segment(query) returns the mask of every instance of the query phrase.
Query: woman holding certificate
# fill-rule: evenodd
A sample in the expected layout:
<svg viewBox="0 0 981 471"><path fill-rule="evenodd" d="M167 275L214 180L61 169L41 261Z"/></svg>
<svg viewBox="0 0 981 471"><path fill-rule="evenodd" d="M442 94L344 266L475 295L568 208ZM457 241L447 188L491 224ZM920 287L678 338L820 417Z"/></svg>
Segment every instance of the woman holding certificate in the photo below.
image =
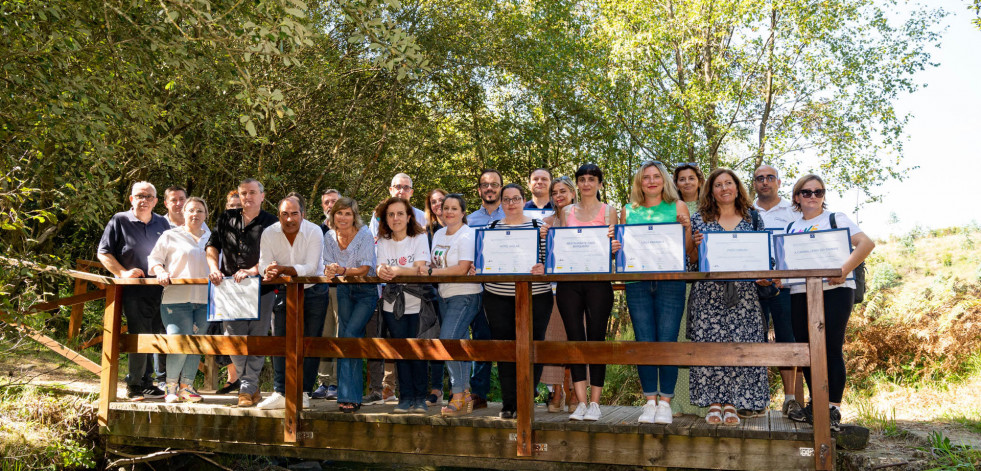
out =
<svg viewBox="0 0 981 471"><path fill-rule="evenodd" d="M427 238L424 229L416 219L413 211L407 200L393 196L380 204L374 212L379 221L378 236L376 245L377 273L378 277L390 283L399 276L410 276L419 274L420 268L426 269L430 257ZM387 283L383 292L382 317L393 338L419 338L421 324L433 321L428 316L435 317L423 286L415 284ZM425 402L427 390L427 369L425 360L396 360L399 394L399 403L392 412L425 414L428 409Z"/></svg>
<svg viewBox="0 0 981 471"><path fill-rule="evenodd" d="M682 281L640 281L625 283L625 293L636 341L651 342L677 342L685 300L686 284ZM668 172L660 161L644 161L634 176L630 196L631 202L621 215L621 224L679 223L684 227L686 252L692 252L694 247L690 235L691 223L688 208L680 199ZM648 400L638 421L644 423L670 424L672 420L671 400L674 395L678 374L678 366L665 366L639 365L638 372L644 394Z"/></svg>
<svg viewBox="0 0 981 471"><path fill-rule="evenodd" d="M855 281L848 278L850 273L862 263L875 247L875 243L843 212L832 213L826 211L824 182L818 175L809 174L800 178L795 184L793 190L793 208L803 214L788 226L787 234L848 228L852 250L841 266L842 277L827 279L823 284L826 353L827 357L829 399L831 404L830 422L832 430L839 430L841 421L840 404L845 386L846 376L843 348L846 327L854 302ZM808 341L806 284L791 285L791 316L795 338L799 343ZM790 414L790 419L800 422L813 423L812 404L800 409ZM813 390L809 368L804 368L804 376L809 389Z"/></svg>
<svg viewBox="0 0 981 471"><path fill-rule="evenodd" d="M569 372L564 365L544 365L540 381L552 386L552 393L547 407L548 411L554 413L564 410L563 398L570 411L575 407L574 394L572 390ZM571 178L563 175L552 180L549 191L554 212L543 220L546 226L561 225L559 217L565 207L576 202L576 190ZM563 341L567 339L562 319L556 302L553 306L545 336L545 341ZM545 234L541 239L545 241Z"/></svg>
<svg viewBox="0 0 981 471"><path fill-rule="evenodd" d="M766 342L756 284L752 281L703 281L694 283L689 297L689 333L693 342ZM739 425L738 409L766 410L769 402L768 377L766 367L692 367L690 371L690 390L692 403L701 407L710 406L705 418L708 424ZM700 195L699 211L692 216L691 224L696 244L703 243L702 234L707 232L730 231L753 231L751 204L745 188L733 171L725 168L718 168L711 173ZM691 257L697 260L698 252L693 252Z"/></svg>
<svg viewBox="0 0 981 471"><path fill-rule="evenodd" d="M432 268L418 267L418 274L425 276L461 276L467 274L473 264L475 248L474 230L466 225L466 205L461 195L453 194L446 196L442 204L442 215L445 226L433 235L431 256ZM480 308L482 287L480 283L439 283L441 321L439 339L460 340L466 338L470 325ZM471 398L469 381L471 361L448 361L444 363L450 375L452 396L447 406L441 409L442 416L456 416L468 414L472 411L473 403Z"/></svg>
<svg viewBox="0 0 981 471"><path fill-rule="evenodd" d="M569 341L605 341L607 323L613 306L613 291L610 282L557 282L556 299ZM581 166L575 173L575 179L580 195L578 203L564 207L562 214L565 227L609 226L617 221L615 208L600 201L598 196L603 184L603 172L597 165L589 163ZM578 402L576 409L570 416L570 420L600 420L601 411L598 403L605 380L606 365L588 365L590 389L588 396L586 390L586 375L587 365L578 364L569 366ZM614 242L614 251L619 244Z"/></svg>
<svg viewBox="0 0 981 471"><path fill-rule="evenodd" d="M515 283L486 283L483 301L493 340L514 340L516 331L515 316ZM502 187L502 204L505 218L491 222L488 229L536 229L543 226L543 221L525 216L523 210L525 203L524 191L520 185L512 183ZM534 340L544 340L553 305L553 299L550 283L532 283L532 334ZM498 362L499 378L503 405L500 418L515 418L517 406L516 371L515 362ZM540 275L544 274L545 240L538 236L538 263L529 268L531 274ZM533 387L538 384L542 373L542 365L536 363L533 370Z"/></svg>
<svg viewBox="0 0 981 471"><path fill-rule="evenodd" d="M376 276L376 263L374 241L370 231L361 221L356 201L348 197L340 197L330 210L328 216L329 231L324 236L323 260L325 268L324 275L328 277L339 276ZM356 284L342 283L337 286L338 338L362 338L365 334L365 327L375 311L378 298L377 286L373 284ZM337 402L340 412L352 413L361 408L363 387L362 358L337 359L338 393Z"/></svg>
<svg viewBox="0 0 981 471"><path fill-rule="evenodd" d="M176 286L169 285L171 278L207 278L209 271L204 250L211 234L204 224L208 214L207 204L200 198L191 196L186 202L182 210L185 221L184 225L167 230L160 236L148 257L149 273L157 277L159 284L164 285L160 314L168 335L194 335L196 326L198 334L204 334L207 328L208 287L204 285ZM200 402L202 398L193 387L200 355L167 354L166 393L165 402Z"/></svg>

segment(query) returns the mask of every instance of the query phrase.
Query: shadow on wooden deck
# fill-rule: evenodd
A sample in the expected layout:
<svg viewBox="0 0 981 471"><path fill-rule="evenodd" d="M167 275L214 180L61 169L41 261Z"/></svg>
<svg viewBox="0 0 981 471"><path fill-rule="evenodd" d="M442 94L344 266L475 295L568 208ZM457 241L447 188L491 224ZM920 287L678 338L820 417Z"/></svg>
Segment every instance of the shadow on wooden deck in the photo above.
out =
<svg viewBox="0 0 981 471"><path fill-rule="evenodd" d="M437 407L432 407L427 415L392 414L394 404L365 406L356 414L339 413L335 401L314 400L301 414L299 443L283 442L283 410L271 411L234 407L235 396L205 395L205 402L197 404L167 404L160 401L114 402L110 406L111 426L103 430L111 443L144 446L204 449L227 453L267 455L376 463L542 470L584 468L605 465L681 468L768 470L781 469L814 469L812 427L793 423L774 410L763 417L745 420L737 427L707 425L701 417L680 416L670 425L638 424L641 407L602 405L603 417L597 422L568 421L568 413L548 413L543 405L536 405L532 428L534 436L534 457L516 457L516 421L498 418L499 402L465 417L442 418Z"/></svg>

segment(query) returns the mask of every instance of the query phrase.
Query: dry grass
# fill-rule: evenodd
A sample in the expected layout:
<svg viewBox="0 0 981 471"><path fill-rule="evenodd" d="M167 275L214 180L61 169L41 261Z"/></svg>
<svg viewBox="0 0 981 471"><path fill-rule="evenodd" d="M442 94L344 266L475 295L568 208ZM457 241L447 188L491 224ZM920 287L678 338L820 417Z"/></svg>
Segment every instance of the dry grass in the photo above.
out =
<svg viewBox="0 0 981 471"><path fill-rule="evenodd" d="M910 237L879 244L869 262L869 292L866 303L857 307L850 321L846 353L850 378L862 387L869 387L877 375L884 375L895 383L911 384L924 380L937 381L971 374L975 367L970 360L981 351L981 275L981 247L974 244L975 239L981 243L981 232L971 231L938 236Z"/></svg>

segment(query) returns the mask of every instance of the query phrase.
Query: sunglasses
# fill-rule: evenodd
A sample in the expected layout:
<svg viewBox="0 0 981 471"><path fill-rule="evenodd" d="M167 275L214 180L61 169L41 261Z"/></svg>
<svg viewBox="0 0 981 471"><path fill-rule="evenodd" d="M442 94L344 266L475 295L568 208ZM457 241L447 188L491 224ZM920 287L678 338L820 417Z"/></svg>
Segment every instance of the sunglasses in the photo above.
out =
<svg viewBox="0 0 981 471"><path fill-rule="evenodd" d="M675 168L690 167L699 168L699 164L696 162L683 162L685 163L680 163L675 166Z"/></svg>
<svg viewBox="0 0 981 471"><path fill-rule="evenodd" d="M648 167L649 166L656 165L663 166L662 162L658 160L646 160L640 164L640 168Z"/></svg>
<svg viewBox="0 0 981 471"><path fill-rule="evenodd" d="M797 194L805 198L810 198L814 197L819 198L823 198L825 195L825 189L809 190L811 189L802 189L804 190L799 190Z"/></svg>

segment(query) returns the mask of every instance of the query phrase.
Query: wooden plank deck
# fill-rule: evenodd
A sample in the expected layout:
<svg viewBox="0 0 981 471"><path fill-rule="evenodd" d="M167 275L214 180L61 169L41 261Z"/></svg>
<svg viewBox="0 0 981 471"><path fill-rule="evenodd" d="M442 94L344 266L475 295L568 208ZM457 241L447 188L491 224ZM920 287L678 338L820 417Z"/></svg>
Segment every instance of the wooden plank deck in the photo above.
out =
<svg viewBox="0 0 981 471"><path fill-rule="evenodd" d="M641 407L601 406L603 418L595 422L568 421L568 413L548 413L544 405L535 404L533 421L534 449L531 457L516 457L517 421L497 418L501 405L497 402L466 417L441 418L438 407L432 407L426 415L392 414L393 404L364 406L357 414L339 413L335 401L314 400L300 415L297 444L283 441L285 410L269 411L234 407L236 396L204 395L205 402L197 404L167 404L161 401L111 403L109 426L103 429L111 443L154 446L175 446L233 453L262 454L322 459L507 469L582 469L590 465L609 465L681 468L768 470L773 469L814 469L812 428L791 422L775 410L760 418L745 420L739 427L711 426L696 416L677 417L671 425L638 424Z"/></svg>

